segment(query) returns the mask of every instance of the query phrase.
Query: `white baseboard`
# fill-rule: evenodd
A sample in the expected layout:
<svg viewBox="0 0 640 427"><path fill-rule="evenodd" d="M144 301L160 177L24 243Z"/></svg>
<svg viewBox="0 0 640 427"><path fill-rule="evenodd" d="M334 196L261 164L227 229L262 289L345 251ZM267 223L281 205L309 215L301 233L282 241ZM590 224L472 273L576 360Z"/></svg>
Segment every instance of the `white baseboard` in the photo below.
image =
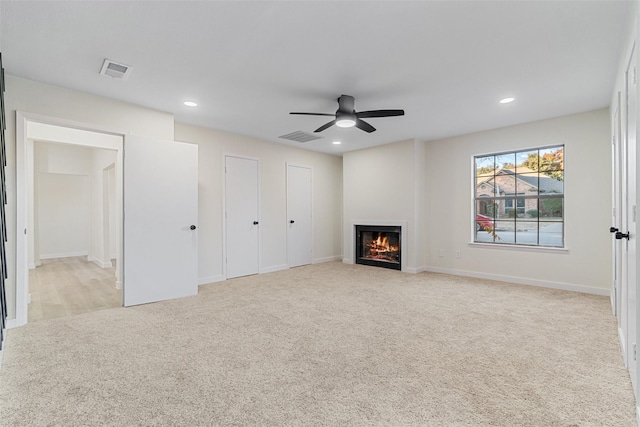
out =
<svg viewBox="0 0 640 427"><path fill-rule="evenodd" d="M622 328L618 327L618 337L624 364L627 369L628 369L628 365L626 347L626 343L622 329Z"/></svg>
<svg viewBox="0 0 640 427"><path fill-rule="evenodd" d="M500 275L470 271L435 267L422 267L425 271L448 274L467 277L471 277L525 285L535 286L554 289L578 292L606 296L610 295L610 289L595 288L587 286L560 282L555 282L511 276Z"/></svg>
<svg viewBox="0 0 640 427"><path fill-rule="evenodd" d="M223 275L218 275L216 276L212 276L200 278L198 280L198 284L199 286L213 283L223 281L227 280L226 279Z"/></svg>
<svg viewBox="0 0 640 427"><path fill-rule="evenodd" d="M348 264L354 264L354 263L353 259L349 258L343 258L342 261L343 263Z"/></svg>
<svg viewBox="0 0 640 427"><path fill-rule="evenodd" d="M283 265L271 266L272 267L263 268L259 270L259 274L261 274L275 272L289 269L288 265L284 264Z"/></svg>
<svg viewBox="0 0 640 427"><path fill-rule="evenodd" d="M122 281L116 280L116 289L117 289L121 290L122 288Z"/></svg>
<svg viewBox="0 0 640 427"><path fill-rule="evenodd" d="M12 329L17 327L17 320L15 319L7 319L6 328L8 329Z"/></svg>
<svg viewBox="0 0 640 427"><path fill-rule="evenodd" d="M111 268L113 265L111 261L105 262L94 257L88 256L88 261L92 262L97 265L101 268Z"/></svg>
<svg viewBox="0 0 640 427"><path fill-rule="evenodd" d="M84 256L88 256L88 253L85 251L81 252L72 252L66 253L46 254L42 254L40 255L40 259L47 259L64 258L71 257Z"/></svg>
<svg viewBox="0 0 640 427"><path fill-rule="evenodd" d="M312 264L318 264L327 262L331 262L338 261L342 260L342 256L335 256L331 257L317 258L312 261Z"/></svg>

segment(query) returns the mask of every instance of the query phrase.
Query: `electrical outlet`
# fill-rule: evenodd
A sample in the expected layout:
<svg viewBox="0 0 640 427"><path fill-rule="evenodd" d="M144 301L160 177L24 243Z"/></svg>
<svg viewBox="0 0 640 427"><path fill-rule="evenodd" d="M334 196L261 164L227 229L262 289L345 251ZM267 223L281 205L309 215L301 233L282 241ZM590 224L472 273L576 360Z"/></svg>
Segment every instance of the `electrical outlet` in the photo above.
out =
<svg viewBox="0 0 640 427"><path fill-rule="evenodd" d="M457 259L461 259L461 252L460 250L456 250L455 253L455 258Z"/></svg>
<svg viewBox="0 0 640 427"><path fill-rule="evenodd" d="M445 253L444 255L444 249L439 249L438 255L440 256L438 257L444 257Z"/></svg>

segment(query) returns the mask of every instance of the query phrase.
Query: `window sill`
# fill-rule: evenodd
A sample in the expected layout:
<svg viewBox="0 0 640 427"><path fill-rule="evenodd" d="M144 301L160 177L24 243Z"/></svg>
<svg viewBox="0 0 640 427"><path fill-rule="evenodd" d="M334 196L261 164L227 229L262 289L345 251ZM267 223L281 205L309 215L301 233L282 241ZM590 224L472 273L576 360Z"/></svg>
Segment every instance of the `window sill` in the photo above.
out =
<svg viewBox="0 0 640 427"><path fill-rule="evenodd" d="M556 253L559 254L567 254L570 250L566 247L557 247L535 246L508 244L478 243L480 242L469 242L467 246L488 249L510 250L528 252Z"/></svg>

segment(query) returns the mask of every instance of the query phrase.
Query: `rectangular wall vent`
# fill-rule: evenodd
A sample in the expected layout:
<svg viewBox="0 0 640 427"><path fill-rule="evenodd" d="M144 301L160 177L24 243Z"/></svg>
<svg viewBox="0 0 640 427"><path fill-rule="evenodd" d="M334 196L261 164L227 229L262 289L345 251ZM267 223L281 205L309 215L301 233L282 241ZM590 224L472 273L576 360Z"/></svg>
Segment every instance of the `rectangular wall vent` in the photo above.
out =
<svg viewBox="0 0 640 427"><path fill-rule="evenodd" d="M99 74L111 77L115 79L126 80L128 77L132 69L130 66L120 63L115 62L108 59L105 59Z"/></svg>
<svg viewBox="0 0 640 427"><path fill-rule="evenodd" d="M296 131L279 137L280 138L290 140L302 143L308 142L319 139L323 138L320 136L302 131Z"/></svg>

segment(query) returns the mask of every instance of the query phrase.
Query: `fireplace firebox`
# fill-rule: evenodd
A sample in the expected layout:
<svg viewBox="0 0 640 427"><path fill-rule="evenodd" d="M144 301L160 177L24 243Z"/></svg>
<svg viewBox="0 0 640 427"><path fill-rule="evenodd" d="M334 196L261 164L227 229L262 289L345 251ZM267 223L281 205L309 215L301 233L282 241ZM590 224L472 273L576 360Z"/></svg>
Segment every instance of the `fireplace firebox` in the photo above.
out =
<svg viewBox="0 0 640 427"><path fill-rule="evenodd" d="M356 264L360 264L380 267L398 270L401 270L401 226L355 225L355 238Z"/></svg>

